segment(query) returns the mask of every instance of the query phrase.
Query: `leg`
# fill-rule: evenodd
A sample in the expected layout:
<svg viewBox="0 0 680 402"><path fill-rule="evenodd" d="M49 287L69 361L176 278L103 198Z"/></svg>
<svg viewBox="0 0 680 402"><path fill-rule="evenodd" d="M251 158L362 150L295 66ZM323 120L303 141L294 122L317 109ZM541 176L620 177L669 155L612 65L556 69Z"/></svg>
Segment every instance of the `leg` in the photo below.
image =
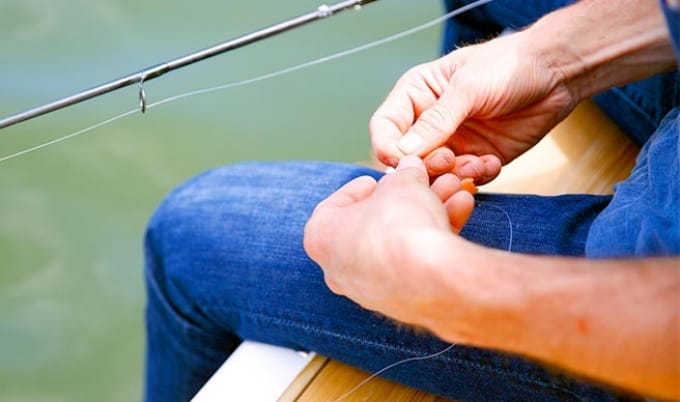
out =
<svg viewBox="0 0 680 402"><path fill-rule="evenodd" d="M680 75L677 71L660 75L641 81L609 90L594 97L594 100L603 111L640 145L647 141L662 119L673 107L677 106L680 98ZM573 0L531 0L519 2L512 0L497 0L463 14L447 22L444 31L443 52L447 53L459 46L493 38L505 29L519 30L535 21L545 14L574 2ZM471 2L473 0L445 0L447 10L449 11Z"/></svg>
<svg viewBox="0 0 680 402"><path fill-rule="evenodd" d="M636 165L628 179L616 186L615 194L610 204L594 221L588 234L586 251L589 258L610 258L636 256L680 255L680 106L669 113L655 133L642 149L636 161Z"/></svg>
<svg viewBox="0 0 680 402"><path fill-rule="evenodd" d="M187 400L197 391L241 339L245 338L298 349L309 349L371 371L375 371L403 358L424 355L445 349L446 344L424 332L417 332L361 308L349 300L331 293L324 284L321 271L305 254L302 248L302 229L315 204L353 177L364 174L379 176L377 172L356 166L318 163L262 163L236 165L205 173L176 190L166 199L152 219L147 236L147 276L149 296L147 316L148 342L146 392L147 400ZM551 372L523 359L485 350L456 346L446 354L430 360L405 364L387 372L389 378L442 395L465 400L494 400L502 396L511 400L543 400L616 399L612 394L557 373ZM608 201L608 197L528 197L484 196L465 233L472 240L507 249L511 220L513 232L513 250L532 252L582 254L585 235L594 216ZM554 211L559 208L572 213L546 214L547 221L536 224L539 211Z"/></svg>

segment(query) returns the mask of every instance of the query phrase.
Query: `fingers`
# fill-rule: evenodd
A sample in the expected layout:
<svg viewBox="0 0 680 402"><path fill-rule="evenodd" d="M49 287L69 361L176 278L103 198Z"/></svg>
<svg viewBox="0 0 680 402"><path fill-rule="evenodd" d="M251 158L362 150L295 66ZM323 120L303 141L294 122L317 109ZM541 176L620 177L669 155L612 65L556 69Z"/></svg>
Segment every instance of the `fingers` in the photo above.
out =
<svg viewBox="0 0 680 402"><path fill-rule="evenodd" d="M431 186L431 190L439 197L442 202L446 201L456 193L460 191L465 191L473 195L477 194L478 190L472 179L467 178L462 180L453 174L448 173L437 178Z"/></svg>
<svg viewBox="0 0 680 402"><path fill-rule="evenodd" d="M383 180L394 180L391 178L408 179L414 179L422 184L429 185L429 177L424 162L419 157L411 155L407 155L400 160L396 168L395 172L385 177Z"/></svg>
<svg viewBox="0 0 680 402"><path fill-rule="evenodd" d="M362 176L354 179L343 186L323 201L317 206L317 209L324 207L346 207L362 200L368 197L375 189L377 184L375 179L369 176Z"/></svg>
<svg viewBox="0 0 680 402"><path fill-rule="evenodd" d="M467 222L473 211L475 202L473 195L466 191L458 191L449 198L444 204L446 208L450 224L454 233L459 234L463 227Z"/></svg>
<svg viewBox="0 0 680 402"><path fill-rule="evenodd" d="M434 105L444 91L448 83L449 76L445 67L446 63L438 61L417 66L405 73L385 100L372 117L369 124L372 145L378 159L389 166L395 166L404 154L399 148L398 144L403 135L407 132L422 113Z"/></svg>
<svg viewBox="0 0 680 402"><path fill-rule="evenodd" d="M474 202L473 191L464 187L460 178L453 174L447 173L437 178L430 187L444 203L451 227L454 233L458 234L462 229L468 220L474 208Z"/></svg>
<svg viewBox="0 0 680 402"><path fill-rule="evenodd" d="M396 166L400 159L405 155L399 149L397 144L402 135L401 127L410 124L406 122L409 118L413 119L411 107L399 106L394 109L390 109L384 103L373 116L369 123L369 130L371 134L371 145L378 160L388 166ZM387 112L392 110L392 114ZM387 102L391 99L388 98Z"/></svg>
<svg viewBox="0 0 680 402"><path fill-rule="evenodd" d="M502 167L501 161L497 156L489 154L480 156L468 154L456 156L450 148L441 147L434 150L423 159L428 173L432 177L439 177L447 173L453 173L461 179L468 178L472 179L477 184L481 185L489 182L498 176Z"/></svg>
<svg viewBox="0 0 680 402"><path fill-rule="evenodd" d="M306 224L304 229L303 244L304 249L311 259L323 266L329 257L329 251L333 236L332 229L337 223L338 218L337 213L337 209L349 206L365 199L373 193L377 185L376 180L369 176L361 176L347 183L323 201L317 205L312 215Z"/></svg>
<svg viewBox="0 0 680 402"><path fill-rule="evenodd" d="M456 157L455 163L454 167L450 171L460 178L469 178L473 179L475 183L481 185L489 182L498 176L502 167L501 162L496 155L489 155L480 156L472 155L461 155Z"/></svg>
<svg viewBox="0 0 680 402"><path fill-rule="evenodd" d="M460 179L453 174L447 173L437 178L431 186L431 188L444 203L449 218L449 222L454 233L458 234L462 229L468 220L473 210L475 201L472 193L469 189L465 189Z"/></svg>
<svg viewBox="0 0 680 402"><path fill-rule="evenodd" d="M423 160L426 166L428 173L431 177L436 177L452 171L455 167L456 163L456 156L450 148L441 147L436 149L426 156Z"/></svg>
<svg viewBox="0 0 680 402"><path fill-rule="evenodd" d="M450 84L436 103L423 112L402 138L399 141L398 146L399 150L405 154L425 155L429 153L446 142L456 131L468 114L468 108L464 93L458 90Z"/></svg>
<svg viewBox="0 0 680 402"><path fill-rule="evenodd" d="M450 173L448 173L439 177L432 183L431 188L433 192L435 192L441 201L444 202L449 199L452 195L461 190L461 180L456 176Z"/></svg>
<svg viewBox="0 0 680 402"><path fill-rule="evenodd" d="M363 200L370 196L375 190L377 186L376 180L369 176L362 176L354 179L343 186L323 201L317 206L317 210L326 207L346 207ZM400 160L394 173L385 176L383 180L391 180L392 177L402 180L407 179L414 179L422 184L429 185L429 177L425 165L421 159L416 156L406 156Z"/></svg>

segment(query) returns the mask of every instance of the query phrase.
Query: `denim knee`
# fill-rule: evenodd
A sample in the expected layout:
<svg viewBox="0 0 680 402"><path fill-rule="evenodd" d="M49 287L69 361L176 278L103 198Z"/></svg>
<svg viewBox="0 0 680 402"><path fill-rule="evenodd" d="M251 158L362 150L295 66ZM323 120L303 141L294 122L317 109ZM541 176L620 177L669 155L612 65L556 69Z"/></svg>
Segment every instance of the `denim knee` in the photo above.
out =
<svg viewBox="0 0 680 402"><path fill-rule="evenodd" d="M165 320L174 322L185 330L197 330L208 333L220 330L206 315L201 308L205 304L200 291L204 277L200 271L203 265L199 262L206 255L209 245L219 240L209 238L215 232L209 229L217 225L211 211L218 194L221 201L229 203L229 194L218 189L229 186L229 180L219 180L218 177L230 177L229 171L235 166L227 166L202 173L180 185L168 194L159 205L148 223L145 236L145 274L149 296L149 303L157 303L156 309L165 315ZM236 195L232 193L231 200L235 202ZM225 242L220 246L228 246L230 242Z"/></svg>
<svg viewBox="0 0 680 402"><path fill-rule="evenodd" d="M218 292L209 282L227 277L234 281L268 263L276 255L285 254L287 259L307 262L308 258L302 247L303 226L318 203L352 178L367 174L378 177L380 173L361 166L321 162L246 162L222 167L202 173L176 188L163 200L149 222L146 236L147 280L157 280L159 288L176 308L190 320L205 326L214 326L214 322L203 308L223 301L231 295Z"/></svg>

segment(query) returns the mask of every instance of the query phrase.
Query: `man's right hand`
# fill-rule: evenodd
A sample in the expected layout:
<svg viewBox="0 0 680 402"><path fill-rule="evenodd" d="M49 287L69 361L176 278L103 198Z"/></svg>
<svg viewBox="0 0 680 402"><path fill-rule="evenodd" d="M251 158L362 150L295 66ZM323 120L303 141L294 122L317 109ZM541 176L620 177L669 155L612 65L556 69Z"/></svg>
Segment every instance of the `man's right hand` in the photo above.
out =
<svg viewBox="0 0 680 402"><path fill-rule="evenodd" d="M405 154L415 154L424 158L431 177L452 172L463 178L472 177L478 185L497 177L502 165L506 164L533 146L572 110L579 101L564 83L564 77L537 54L527 32L519 32L476 45L461 48L435 61L418 66L410 70L399 80L390 94L371 119L370 126L373 147L380 161L394 167Z"/></svg>

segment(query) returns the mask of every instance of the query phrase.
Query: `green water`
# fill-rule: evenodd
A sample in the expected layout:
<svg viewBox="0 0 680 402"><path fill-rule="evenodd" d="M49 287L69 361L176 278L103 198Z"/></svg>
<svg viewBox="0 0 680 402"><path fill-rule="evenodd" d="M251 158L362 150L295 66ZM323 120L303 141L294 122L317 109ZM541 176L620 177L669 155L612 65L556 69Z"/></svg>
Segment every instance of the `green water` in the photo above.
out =
<svg viewBox="0 0 680 402"><path fill-rule="evenodd" d="M143 290L141 241L146 220L165 193L185 179L212 167L244 160L319 159L341 161L366 160L369 154L367 119L400 74L413 65L436 57L439 32L438 27L388 45L281 78L235 89L186 99L138 114L60 144L0 164L0 401L132 401L140 399L143 358ZM227 1L36 0L0 1L0 115L5 116L315 8L320 3L308 0L243 2ZM349 48L419 24L441 13L439 1L383 0L357 13L350 12L170 74L146 85L149 103L189 90L240 80ZM136 88L131 88L0 131L0 157L63 135L136 107Z"/></svg>

